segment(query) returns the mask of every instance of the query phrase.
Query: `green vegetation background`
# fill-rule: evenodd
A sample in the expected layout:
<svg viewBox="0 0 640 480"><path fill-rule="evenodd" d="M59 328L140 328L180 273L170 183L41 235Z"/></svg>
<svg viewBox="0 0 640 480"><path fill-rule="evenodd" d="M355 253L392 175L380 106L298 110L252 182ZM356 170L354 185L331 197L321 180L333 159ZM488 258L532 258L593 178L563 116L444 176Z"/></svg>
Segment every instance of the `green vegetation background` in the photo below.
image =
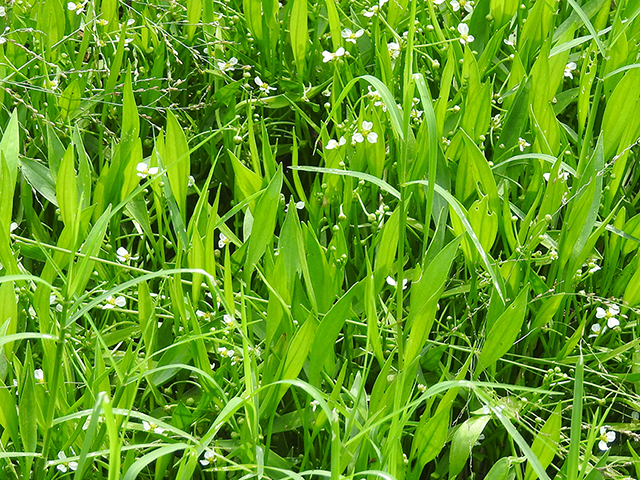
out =
<svg viewBox="0 0 640 480"><path fill-rule="evenodd" d="M370 0L116 1L13 0L0 7L0 347L0 477L32 479L286 478L564 480L639 478L640 345L637 309L640 299L638 182L640 1L472 0Z"/></svg>

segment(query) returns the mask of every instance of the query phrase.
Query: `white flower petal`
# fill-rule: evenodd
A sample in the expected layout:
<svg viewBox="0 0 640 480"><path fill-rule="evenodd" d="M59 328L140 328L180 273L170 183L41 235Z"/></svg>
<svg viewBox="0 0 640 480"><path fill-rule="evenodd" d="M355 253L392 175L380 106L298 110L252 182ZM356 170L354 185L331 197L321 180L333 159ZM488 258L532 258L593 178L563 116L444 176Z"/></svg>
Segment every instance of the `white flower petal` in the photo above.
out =
<svg viewBox="0 0 640 480"><path fill-rule="evenodd" d="M330 139L327 143L325 147L325 148L330 150L334 149L338 147L338 142L334 139Z"/></svg>
<svg viewBox="0 0 640 480"><path fill-rule="evenodd" d="M606 311L601 307L597 307L596 312L596 318L598 318L600 319L605 317L606 313Z"/></svg>
<svg viewBox="0 0 640 480"><path fill-rule="evenodd" d="M608 450L609 446L608 445L605 441L601 440L600 440L598 444L598 446L601 451L605 451Z"/></svg>
<svg viewBox="0 0 640 480"><path fill-rule="evenodd" d="M614 317L612 317L608 319L607 324L610 330L620 325L620 321L616 318Z"/></svg>
<svg viewBox="0 0 640 480"><path fill-rule="evenodd" d="M620 309L618 305L611 305L608 310L611 315L617 315L620 313Z"/></svg>
<svg viewBox="0 0 640 480"><path fill-rule="evenodd" d="M467 24L465 23L460 23L457 28L459 33L462 35L467 35L469 31L469 28Z"/></svg>
<svg viewBox="0 0 640 480"><path fill-rule="evenodd" d="M368 131L372 129L373 127L373 123L368 121L363 121L362 124L362 129L366 131Z"/></svg>
<svg viewBox="0 0 640 480"><path fill-rule="evenodd" d="M378 134L374 132L370 132L367 136L367 141L368 139L369 143L374 144L377 142Z"/></svg>

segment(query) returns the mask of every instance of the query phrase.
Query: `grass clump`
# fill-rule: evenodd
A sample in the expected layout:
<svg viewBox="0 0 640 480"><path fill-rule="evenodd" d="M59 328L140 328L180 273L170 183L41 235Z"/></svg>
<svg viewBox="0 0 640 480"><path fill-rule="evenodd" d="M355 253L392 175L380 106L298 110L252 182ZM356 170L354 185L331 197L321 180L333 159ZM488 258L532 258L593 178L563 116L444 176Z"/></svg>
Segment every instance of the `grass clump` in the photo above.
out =
<svg viewBox="0 0 640 480"><path fill-rule="evenodd" d="M76 2L16 0L0 8L0 263L0 458L2 478L180 479L207 478L453 478L590 480L639 478L640 381L637 309L640 302L637 142L640 134L638 44L640 6L631 1L408 1L182 1Z"/></svg>

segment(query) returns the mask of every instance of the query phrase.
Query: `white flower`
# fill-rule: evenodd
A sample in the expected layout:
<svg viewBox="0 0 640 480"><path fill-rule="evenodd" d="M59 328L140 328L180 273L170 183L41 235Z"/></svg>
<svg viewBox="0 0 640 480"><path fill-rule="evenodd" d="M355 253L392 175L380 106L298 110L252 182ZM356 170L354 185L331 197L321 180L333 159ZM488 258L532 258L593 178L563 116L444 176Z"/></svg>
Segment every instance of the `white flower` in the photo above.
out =
<svg viewBox="0 0 640 480"><path fill-rule="evenodd" d="M158 172L158 167L149 167L147 163L143 162L141 162L136 165L137 175L141 178L145 178L150 175L156 175Z"/></svg>
<svg viewBox="0 0 640 480"><path fill-rule="evenodd" d="M387 3L387 0L379 0L379 1L378 5L374 5L368 10L364 10L362 13L364 16L370 18L377 14L385 3Z"/></svg>
<svg viewBox="0 0 640 480"><path fill-rule="evenodd" d="M353 32L349 29L347 28L342 31L342 38L343 38L348 42L352 42L350 43L356 44L357 39L363 35L364 33L364 29L361 29L355 32Z"/></svg>
<svg viewBox="0 0 640 480"><path fill-rule="evenodd" d="M564 76L573 79L573 74L572 72L577 68L577 64L575 62L571 62L566 65L566 66L564 70Z"/></svg>
<svg viewBox="0 0 640 480"><path fill-rule="evenodd" d="M358 143L362 143L366 137L367 141L372 144L376 143L378 138L378 134L372 131L371 131L373 127L373 123L366 120L362 122L362 132L357 132L352 135L352 144Z"/></svg>
<svg viewBox="0 0 640 480"><path fill-rule="evenodd" d="M268 95L270 91L275 91L276 89L275 87L271 87L268 83L264 82L259 78L261 77L255 77L254 81L255 83L259 88L262 92Z"/></svg>
<svg viewBox="0 0 640 480"><path fill-rule="evenodd" d="M600 270L601 270L601 266L597 265L594 261L590 261L588 265L589 269L589 273L594 273Z"/></svg>
<svg viewBox="0 0 640 480"><path fill-rule="evenodd" d="M520 137L519 136L517 143L518 146L521 152L523 152L526 147L530 146L530 144L524 139Z"/></svg>
<svg viewBox="0 0 640 480"><path fill-rule="evenodd" d="M64 461L56 466L56 467L60 472L65 473L69 470L73 471L77 470L78 464L77 462L73 461L65 461L67 457L66 457L65 453L61 451L61 452L58 453L58 458Z"/></svg>
<svg viewBox="0 0 640 480"><path fill-rule="evenodd" d="M397 286L397 283L393 277L389 276L386 279L386 283L391 286L393 287ZM408 279L403 279L402 284L403 290L407 288L408 286Z"/></svg>
<svg viewBox="0 0 640 480"><path fill-rule="evenodd" d="M598 446L601 451L605 451L609 449L609 445L607 444L614 442L616 438L616 433L612 431L608 431L606 426L602 426L600 429L600 434Z"/></svg>
<svg viewBox="0 0 640 480"><path fill-rule="evenodd" d="M597 337L602 332L602 328L600 324L598 323L596 323L591 326L591 332L592 330L593 334L589 335L589 337Z"/></svg>
<svg viewBox="0 0 640 480"><path fill-rule="evenodd" d="M310 405L312 409L312 412L315 412L317 407L320 405L318 401L316 400L314 400L310 402Z"/></svg>
<svg viewBox="0 0 640 480"><path fill-rule="evenodd" d="M102 306L102 309L112 309L117 306L121 308L125 306L126 304L126 300L123 296L118 297L110 296L106 299L106 303Z"/></svg>
<svg viewBox="0 0 640 480"><path fill-rule="evenodd" d="M116 252L117 258L117 260L123 263L128 262L132 260L137 260L139 256L133 256L128 252L126 248L122 247L119 247Z"/></svg>
<svg viewBox="0 0 640 480"><path fill-rule="evenodd" d="M126 23L127 23L127 26L133 26L135 23L135 19L131 18L129 19L128 19Z"/></svg>
<svg viewBox="0 0 640 480"><path fill-rule="evenodd" d="M468 12L468 13L472 13L473 11L473 2L468 0L453 0L449 2L451 6L454 11L457 11L461 8Z"/></svg>
<svg viewBox="0 0 640 480"><path fill-rule="evenodd" d="M34 371L34 377L38 382L43 383L44 381L44 377L43 370L41 369L37 369L35 370Z"/></svg>
<svg viewBox="0 0 640 480"><path fill-rule="evenodd" d="M105 26L109 23L107 19L102 18L98 20L97 19L97 24L101 26Z"/></svg>
<svg viewBox="0 0 640 480"><path fill-rule="evenodd" d="M459 39L462 45L464 45L470 43L474 41L474 37L471 35L469 35L469 28L467 24L463 23L459 24L457 29L460 34L460 39Z"/></svg>
<svg viewBox="0 0 640 480"><path fill-rule="evenodd" d="M516 32L512 32L509 36L508 39L503 40L505 44L510 46L515 47L517 39L517 35Z"/></svg>
<svg viewBox="0 0 640 480"><path fill-rule="evenodd" d="M218 352L221 356L225 356L229 358L235 357L234 356L235 352L231 349L227 349L226 347L218 347Z"/></svg>
<svg viewBox="0 0 640 480"><path fill-rule="evenodd" d="M232 57L227 61L220 61L216 64L218 64L218 68L223 72L232 71L235 69L235 65L237 65L238 61L236 57Z"/></svg>
<svg viewBox="0 0 640 480"><path fill-rule="evenodd" d="M562 179L561 180L566 182L568 179L570 175L569 172L565 171L559 173L558 178ZM543 177L547 183L550 179L550 173L546 172L548 173L543 173Z"/></svg>
<svg viewBox="0 0 640 480"><path fill-rule="evenodd" d="M212 320L211 319L213 315L211 312L204 312L200 310L196 310L196 315L206 321Z"/></svg>
<svg viewBox="0 0 640 480"><path fill-rule="evenodd" d="M226 245L230 243L230 241L226 236L225 234L221 232L219 235L218 247L221 249L225 247Z"/></svg>
<svg viewBox="0 0 640 480"><path fill-rule="evenodd" d="M325 50L322 54L323 54L323 62L326 63L330 62L345 55L345 50L343 47L339 47L336 51L335 53L330 52Z"/></svg>
<svg viewBox="0 0 640 480"><path fill-rule="evenodd" d="M436 5L440 5L444 3L446 1L444 0L433 0L433 3Z"/></svg>
<svg viewBox="0 0 640 480"><path fill-rule="evenodd" d="M11 222L10 225L10 232L12 232L16 230L19 226L18 223L14 222Z"/></svg>
<svg viewBox="0 0 640 480"><path fill-rule="evenodd" d="M417 388L421 393L425 393L427 389L426 385L422 384L418 384L417 387Z"/></svg>
<svg viewBox="0 0 640 480"><path fill-rule="evenodd" d="M558 254L556 250L553 249L549 251L549 258L553 261L554 261L558 259Z"/></svg>
<svg viewBox="0 0 640 480"><path fill-rule="evenodd" d="M601 319L607 318L607 325L610 330L620 325L620 321L616 317L620 312L620 308L616 305L612 305L606 310L601 307L597 307L596 312L596 318Z"/></svg>
<svg viewBox="0 0 640 480"><path fill-rule="evenodd" d="M223 317L222 321L227 327L231 327L233 326L235 322L233 316L228 314L224 314Z"/></svg>
<svg viewBox="0 0 640 480"><path fill-rule="evenodd" d="M295 204L297 210L301 210L305 208L305 203L304 201L300 201ZM346 143L346 140L345 141Z"/></svg>
<svg viewBox="0 0 640 480"><path fill-rule="evenodd" d="M387 46L388 48L389 54L392 60L396 60L399 57L400 53L400 46L398 43L394 42L390 42Z"/></svg>
<svg viewBox="0 0 640 480"><path fill-rule="evenodd" d="M331 150L337 148L346 144L346 140L344 136L341 136L339 140L331 139L326 144L325 148Z"/></svg>
<svg viewBox="0 0 640 480"><path fill-rule="evenodd" d="M68 10L73 11L75 11L76 15L78 15L82 13L84 9L84 5L79 3L77 4L73 2L68 2L67 6Z"/></svg>
<svg viewBox="0 0 640 480"><path fill-rule="evenodd" d="M210 450L206 450L204 454L204 458L200 460L201 465L205 466L209 466L210 465L216 461L216 458L214 452Z"/></svg>
<svg viewBox="0 0 640 480"><path fill-rule="evenodd" d="M162 434L165 430L164 428L160 427L154 423L152 422L143 421L142 423L144 431L149 431L158 434Z"/></svg>
<svg viewBox="0 0 640 480"><path fill-rule="evenodd" d="M4 6L0 6L0 17L5 17L6 15L6 8Z"/></svg>

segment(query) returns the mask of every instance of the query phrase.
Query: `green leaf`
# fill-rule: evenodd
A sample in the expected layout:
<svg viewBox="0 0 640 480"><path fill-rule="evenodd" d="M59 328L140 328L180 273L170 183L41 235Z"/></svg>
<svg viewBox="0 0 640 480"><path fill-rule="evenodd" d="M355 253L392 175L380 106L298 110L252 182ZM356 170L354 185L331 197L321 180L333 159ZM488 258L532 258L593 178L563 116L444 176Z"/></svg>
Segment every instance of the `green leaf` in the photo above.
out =
<svg viewBox="0 0 640 480"><path fill-rule="evenodd" d="M9 172L9 182L12 187L16 183L19 161L19 151L20 147L19 128L19 124L16 107L12 112L9 122L3 133L0 143L0 151L4 156Z"/></svg>
<svg viewBox="0 0 640 480"><path fill-rule="evenodd" d="M520 332L525 316L527 308L528 296L528 286L525 286L520 292L514 301L496 321L487 334L485 343L480 354L474 378L477 378L480 373L492 365L511 349Z"/></svg>
<svg viewBox="0 0 640 480"><path fill-rule="evenodd" d="M23 451L34 452L36 451L38 437L36 420L38 416L36 411L39 407L35 393L34 369L31 357L31 351L29 347L27 350L27 361L25 362L21 380L19 382L20 389L19 394L19 427L22 446ZM4 340L11 336L1 339Z"/></svg>
<svg viewBox="0 0 640 480"><path fill-rule="evenodd" d="M187 21L188 23L186 27L187 38L190 43L192 41L199 23L202 11L202 0L187 0Z"/></svg>
<svg viewBox="0 0 640 480"><path fill-rule="evenodd" d="M560 435L562 425L561 404L559 401L556 407L547 420L541 430L537 434L531 447L532 452L538 459L542 468L546 469L551 463L559 447ZM528 463L525 476L525 480L534 480L538 478L537 474L533 469L531 463Z"/></svg>
<svg viewBox="0 0 640 480"><path fill-rule="evenodd" d="M74 79L65 89L58 100L58 105L60 110L60 114L63 120L67 121L72 119L75 115L80 106L83 91L83 87L79 79Z"/></svg>
<svg viewBox="0 0 640 480"><path fill-rule="evenodd" d="M406 323L410 327L405 350L404 365L410 365L418 356L419 352L423 349L435 320L438 302L449 279L449 273L460 243L460 238L458 237L445 246L424 269L419 280L412 285L411 294L411 309Z"/></svg>
<svg viewBox="0 0 640 480"><path fill-rule="evenodd" d="M59 168L56 189L56 196L58 200L61 216L65 226L71 226L75 223L78 216L79 206L76 175L74 167L75 161L74 146L70 145L65 154Z"/></svg>
<svg viewBox="0 0 640 480"><path fill-rule="evenodd" d="M167 119L166 136L164 146L164 152L161 152L162 159L166 169L166 174L169 180L172 191L184 220L186 213L186 201L188 185L190 173L190 157L188 143L183 129L178 122L174 114L169 109Z"/></svg>
<svg viewBox="0 0 640 480"><path fill-rule="evenodd" d="M22 172L28 183L32 187L49 202L58 207L58 202L56 196L56 188L55 183L48 168L42 164L34 160L23 157L20 160L20 164Z"/></svg>
<svg viewBox="0 0 640 480"><path fill-rule="evenodd" d="M105 211L100 217L91 230L84 243L80 252L83 256L79 259L77 266L74 270L69 289L69 295L79 294L84 291L94 269L95 260L91 258L98 256L110 220L113 215L110 204Z"/></svg>
<svg viewBox="0 0 640 480"><path fill-rule="evenodd" d="M435 191L444 198L456 214L464 226L467 233L470 237L480 256L485 267L491 276L495 288L502 299L504 299L504 295L502 282L492 264L492 261L484 249L468 220L465 213L464 208L456 198L452 196L449 192L435 183ZM423 180L408 182L407 185L419 183L427 186L427 182Z"/></svg>
<svg viewBox="0 0 640 480"><path fill-rule="evenodd" d="M416 430L412 443L412 457L417 459L417 471L421 472L425 465L435 459L443 449L446 441L449 429L449 409L443 409L431 417L423 416Z"/></svg>
<svg viewBox="0 0 640 480"><path fill-rule="evenodd" d="M491 419L491 415L483 415L481 416L473 417L467 420L461 425L457 429L453 436L449 458L449 478L453 480L462 470L470 455L472 450L489 420Z"/></svg>
<svg viewBox="0 0 640 480"><path fill-rule="evenodd" d="M248 244L247 257L245 263L245 279L249 279L254 267L265 252L268 245L272 242L283 179L282 169L280 167L278 171L262 194L256 206L252 231Z"/></svg>
<svg viewBox="0 0 640 480"><path fill-rule="evenodd" d="M352 287L336 302L322 319L316 330L310 352L309 367L309 382L319 386L321 378L321 373L327 360L334 351L336 341L349 315L351 304L355 297L361 297L364 285L362 281Z"/></svg>
<svg viewBox="0 0 640 480"><path fill-rule="evenodd" d="M293 54L295 60L299 76L304 76L306 60L306 55L307 45L309 41L308 26L308 0L294 0L291 10L289 26L290 26L290 38Z"/></svg>
<svg viewBox="0 0 640 480"><path fill-rule="evenodd" d="M511 463L508 457L503 457L498 460L493 466L487 474L484 480L508 480L511 469Z"/></svg>

